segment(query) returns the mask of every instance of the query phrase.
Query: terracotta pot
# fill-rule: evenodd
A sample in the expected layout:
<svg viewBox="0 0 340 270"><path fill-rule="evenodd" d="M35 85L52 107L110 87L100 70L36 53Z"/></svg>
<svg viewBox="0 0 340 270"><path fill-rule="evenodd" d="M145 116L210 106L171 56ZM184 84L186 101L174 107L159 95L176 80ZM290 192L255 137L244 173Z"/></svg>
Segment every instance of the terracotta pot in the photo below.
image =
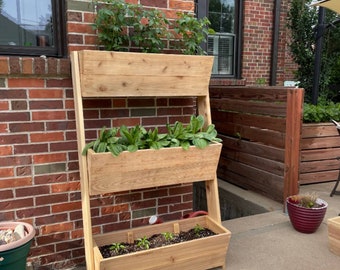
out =
<svg viewBox="0 0 340 270"><path fill-rule="evenodd" d="M299 205L292 200L290 196L286 199L286 203L289 217L292 224L295 229L296 230L303 233L314 233L318 229L324 218L327 209L328 203L323 200L318 198L316 202L322 207L316 208L306 208Z"/></svg>
<svg viewBox="0 0 340 270"><path fill-rule="evenodd" d="M15 229L17 225L23 225L25 232L25 236L18 240L4 245L0 245L0 270L26 270L26 262L27 256L29 252L31 243L33 238L35 234L35 230L32 225L22 222L0 222L0 230Z"/></svg>

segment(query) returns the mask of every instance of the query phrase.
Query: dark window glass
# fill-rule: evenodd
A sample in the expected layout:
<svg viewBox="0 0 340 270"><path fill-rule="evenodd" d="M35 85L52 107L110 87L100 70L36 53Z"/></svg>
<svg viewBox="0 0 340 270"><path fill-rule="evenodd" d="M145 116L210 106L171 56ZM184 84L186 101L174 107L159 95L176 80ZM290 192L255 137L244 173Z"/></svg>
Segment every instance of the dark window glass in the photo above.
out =
<svg viewBox="0 0 340 270"><path fill-rule="evenodd" d="M46 0L0 0L0 26L2 30L0 32L0 53L9 55L13 54L20 55L34 55L61 56L65 53L64 22L64 1Z"/></svg>

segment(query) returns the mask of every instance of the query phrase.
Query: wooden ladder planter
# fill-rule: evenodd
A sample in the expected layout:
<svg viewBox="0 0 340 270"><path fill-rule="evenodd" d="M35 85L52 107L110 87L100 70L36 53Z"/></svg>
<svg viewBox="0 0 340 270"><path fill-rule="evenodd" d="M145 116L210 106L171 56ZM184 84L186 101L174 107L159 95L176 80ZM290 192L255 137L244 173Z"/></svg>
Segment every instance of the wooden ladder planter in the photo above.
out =
<svg viewBox="0 0 340 270"><path fill-rule="evenodd" d="M198 113L204 116L207 125L211 124L211 120L208 88L213 57L153 54L92 51L71 52L77 131L79 164L80 170L86 265L88 270L129 269L207 269L220 266L226 268L225 261L231 233L221 225L220 211L216 173L217 166L222 145L215 142L204 149L193 147L186 151L179 147L156 150L140 150L134 153L124 152L115 158L111 153L94 153L91 149L85 157L81 153L85 145L85 136L84 119L82 103L83 98L94 97L152 97L156 96L171 97L197 97ZM167 222L162 224L152 225L98 235L92 235L90 196L118 192L186 183L190 183L205 180L207 196L208 215L206 216ZM103 259L98 247L116 242L130 242L138 238L164 232L177 232L190 229L198 225L212 229L216 235L190 241L114 257Z"/></svg>

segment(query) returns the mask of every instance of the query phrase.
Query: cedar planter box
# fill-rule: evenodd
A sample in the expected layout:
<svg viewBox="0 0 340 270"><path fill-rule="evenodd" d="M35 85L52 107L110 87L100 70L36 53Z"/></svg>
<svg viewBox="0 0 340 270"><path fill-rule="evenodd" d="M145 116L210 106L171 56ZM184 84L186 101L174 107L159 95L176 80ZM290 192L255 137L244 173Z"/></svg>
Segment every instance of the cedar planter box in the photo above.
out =
<svg viewBox="0 0 340 270"><path fill-rule="evenodd" d="M231 234L228 230L216 223L208 215L199 217L186 219L170 222L131 229L100 235L94 237L94 246L95 270L114 269L190 269L201 270L225 265L227 251ZM208 228L216 233L216 235L194 240L147 250L140 251L124 255L104 259L101 254L98 247L114 243L131 242L137 239L145 236L149 237L155 234L166 232L176 233L192 229L196 224Z"/></svg>
<svg viewBox="0 0 340 270"><path fill-rule="evenodd" d="M329 247L330 251L339 256L340 256L340 217L336 217L328 219L328 231L329 243Z"/></svg>
<svg viewBox="0 0 340 270"><path fill-rule="evenodd" d="M116 157L109 153L96 153L90 149L87 155L90 195L101 194L111 190L117 192L122 191L169 185L214 179L222 146L220 143L214 143L203 149L192 146L186 151L180 147L164 148L157 150L152 149L140 150L131 153L126 151Z"/></svg>

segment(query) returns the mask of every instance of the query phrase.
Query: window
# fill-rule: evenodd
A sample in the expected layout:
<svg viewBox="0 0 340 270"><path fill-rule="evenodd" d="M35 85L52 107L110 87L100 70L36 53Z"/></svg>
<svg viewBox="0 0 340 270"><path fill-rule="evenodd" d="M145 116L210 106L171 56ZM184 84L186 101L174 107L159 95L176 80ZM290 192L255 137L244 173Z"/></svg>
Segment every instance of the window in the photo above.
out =
<svg viewBox="0 0 340 270"><path fill-rule="evenodd" d="M212 76L217 77L237 77L240 73L240 55L241 33L242 13L242 0L197 0L197 11L198 17L207 16L211 23L211 27L214 31L214 34L209 35L205 50L207 51L208 55L214 55L214 63L212 72Z"/></svg>
<svg viewBox="0 0 340 270"><path fill-rule="evenodd" d="M0 54L5 55L25 55L38 56L43 55L60 57L64 55L66 46L65 41L65 21L64 16L65 12L64 1L54 0L0 0Z"/></svg>

